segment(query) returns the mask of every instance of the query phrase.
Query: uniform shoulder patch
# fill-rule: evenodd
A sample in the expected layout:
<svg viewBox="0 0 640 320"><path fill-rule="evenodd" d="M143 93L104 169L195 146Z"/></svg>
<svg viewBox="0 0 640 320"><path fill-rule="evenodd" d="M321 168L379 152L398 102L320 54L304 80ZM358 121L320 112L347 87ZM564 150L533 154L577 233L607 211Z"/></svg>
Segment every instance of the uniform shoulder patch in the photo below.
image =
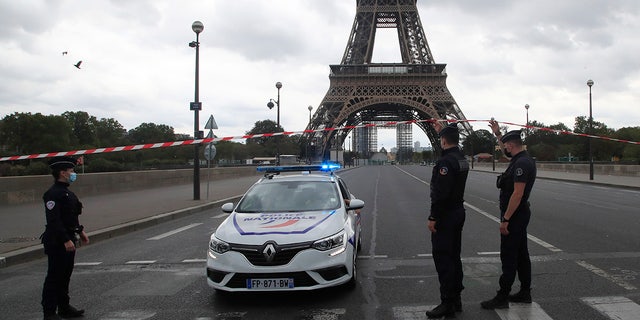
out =
<svg viewBox="0 0 640 320"><path fill-rule="evenodd" d="M443 176L448 174L448 168L446 167L441 167L439 171L440 175L444 175Z"/></svg>
<svg viewBox="0 0 640 320"><path fill-rule="evenodd" d="M49 201L47 202L46 203L46 207L48 210L52 210L55 206L55 201Z"/></svg>
<svg viewBox="0 0 640 320"><path fill-rule="evenodd" d="M515 173L517 177L518 176L522 176L524 173L523 169L521 168L517 168Z"/></svg>

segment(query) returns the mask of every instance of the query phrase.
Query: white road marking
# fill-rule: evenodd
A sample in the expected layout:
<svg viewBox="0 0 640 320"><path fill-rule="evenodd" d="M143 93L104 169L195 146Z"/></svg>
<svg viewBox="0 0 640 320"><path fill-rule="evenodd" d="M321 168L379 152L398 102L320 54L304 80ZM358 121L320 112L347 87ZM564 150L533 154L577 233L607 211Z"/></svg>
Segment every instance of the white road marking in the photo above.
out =
<svg viewBox="0 0 640 320"><path fill-rule="evenodd" d="M510 303L510 307L507 309L497 309L495 310L499 317L503 320L553 320L537 303L533 302L530 304Z"/></svg>
<svg viewBox="0 0 640 320"><path fill-rule="evenodd" d="M527 235L528 239L549 250L553 252L562 252L563 250L556 247L530 234ZM481 209L474 206L465 202L464 205L477 212L494 221L500 224L500 220L496 217L486 212Z"/></svg>
<svg viewBox="0 0 640 320"><path fill-rule="evenodd" d="M185 263L198 263L207 262L207 259L186 259L181 262Z"/></svg>
<svg viewBox="0 0 640 320"><path fill-rule="evenodd" d="M360 255L356 258L361 259L385 259L389 257L386 255Z"/></svg>
<svg viewBox="0 0 640 320"><path fill-rule="evenodd" d="M611 296L609 297L594 297L582 298L582 301L591 307L597 310L602 314L611 319L624 320L637 320L640 314L640 306L628 298L622 297Z"/></svg>
<svg viewBox="0 0 640 320"><path fill-rule="evenodd" d="M328 309L312 310L308 311L311 315L311 319L314 320L338 320L340 315L344 315L346 313L346 309L342 308L337 308L335 309ZM305 319L308 319L308 316L305 316ZM308 313L304 311L305 315Z"/></svg>
<svg viewBox="0 0 640 320"><path fill-rule="evenodd" d="M211 217L214 219L225 217L229 215L228 213L223 213L216 216Z"/></svg>
<svg viewBox="0 0 640 320"><path fill-rule="evenodd" d="M415 256L420 257L431 257L434 255L430 254L418 254Z"/></svg>
<svg viewBox="0 0 640 320"><path fill-rule="evenodd" d="M532 241L553 252L561 252L564 251L556 247L528 233L528 239ZM496 217L470 204L465 201L464 205L469 208L477 212L498 223L501 221ZM419 181L429 186L430 184L423 180L415 176L400 168L396 167L399 170Z"/></svg>
<svg viewBox="0 0 640 320"><path fill-rule="evenodd" d="M139 261L129 261L124 264L152 264L156 262L156 260L141 260Z"/></svg>
<svg viewBox="0 0 640 320"><path fill-rule="evenodd" d="M78 262L73 265L77 266L96 266L102 264L102 262Z"/></svg>
<svg viewBox="0 0 640 320"><path fill-rule="evenodd" d="M142 320L149 319L155 316L156 314L155 312L140 310L128 310L124 311L111 312L99 320Z"/></svg>
<svg viewBox="0 0 640 320"><path fill-rule="evenodd" d="M500 252L477 252L478 255L500 255Z"/></svg>
<svg viewBox="0 0 640 320"><path fill-rule="evenodd" d="M167 232L151 238L146 239L149 240L159 240L170 236L189 229L197 226L203 224L201 223L195 223Z"/></svg>
<svg viewBox="0 0 640 320"><path fill-rule="evenodd" d="M601 269L586 262L586 261L579 260L575 262L581 266L590 271L610 281L627 290L636 290L636 287L623 280L618 277L612 275Z"/></svg>
<svg viewBox="0 0 640 320"><path fill-rule="evenodd" d="M436 305L429 305L427 306L407 306L393 307L393 319L404 320L425 319L425 312L433 309Z"/></svg>

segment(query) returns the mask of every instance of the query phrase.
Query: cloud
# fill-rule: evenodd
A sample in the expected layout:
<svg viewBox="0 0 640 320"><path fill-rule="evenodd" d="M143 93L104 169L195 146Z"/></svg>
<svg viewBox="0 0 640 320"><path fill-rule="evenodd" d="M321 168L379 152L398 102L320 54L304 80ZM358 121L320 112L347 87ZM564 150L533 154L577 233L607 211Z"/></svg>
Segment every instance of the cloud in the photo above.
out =
<svg viewBox="0 0 640 320"><path fill-rule="evenodd" d="M190 24L195 20L201 20L206 27L200 35L200 100L205 104L200 117L202 126L211 113L219 124L218 136L243 135L257 120L276 119L276 110L267 110L266 103L278 94L274 82L281 81L281 124L288 130L304 130L308 121L308 105L315 111L329 88L329 65L340 63L355 17L355 2L340 0L288 0L180 1L71 0L65 1L0 1L0 96L0 118L17 111L48 114L83 110L99 118L114 118L129 130L147 121L172 126L178 133L193 134L194 115L188 105L194 98L195 51L187 43L196 39ZM505 121L525 123L524 104L530 104L530 119L550 124L562 122L572 127L574 117L588 113L587 79L593 79L594 116L614 128L638 125L640 93L640 61L635 57L640 48L637 34L640 29L640 2L633 0L607 1L506 1L421 1L418 7L430 48L437 62L448 64L447 86L468 119L487 119L494 116ZM373 55L382 62L395 62L399 50L394 33L380 30ZM427 146L426 137L415 127L414 136ZM390 138L379 145L395 146L392 133ZM72 66L82 59L82 70Z"/></svg>

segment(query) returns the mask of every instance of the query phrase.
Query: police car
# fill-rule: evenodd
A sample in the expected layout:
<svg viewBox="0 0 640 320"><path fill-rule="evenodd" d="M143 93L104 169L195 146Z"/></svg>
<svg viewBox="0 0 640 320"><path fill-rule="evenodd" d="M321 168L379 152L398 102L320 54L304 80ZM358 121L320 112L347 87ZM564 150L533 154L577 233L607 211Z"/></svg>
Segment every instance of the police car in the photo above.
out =
<svg viewBox="0 0 640 320"><path fill-rule="evenodd" d="M364 202L351 195L344 181L333 172L340 166L326 165L258 167L258 171L264 172L264 176L247 191L237 204L225 203L222 207L223 212L231 213L210 237L207 261L207 281L209 286L222 291L278 291L311 290L340 285L351 287L356 283L356 258L361 240L360 209L364 207Z"/></svg>

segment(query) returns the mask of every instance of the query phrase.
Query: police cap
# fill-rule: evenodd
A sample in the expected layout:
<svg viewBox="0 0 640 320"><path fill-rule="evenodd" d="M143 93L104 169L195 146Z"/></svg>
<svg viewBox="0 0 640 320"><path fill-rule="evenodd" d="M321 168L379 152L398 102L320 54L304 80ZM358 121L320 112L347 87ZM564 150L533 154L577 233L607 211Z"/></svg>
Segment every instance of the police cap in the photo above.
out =
<svg viewBox="0 0 640 320"><path fill-rule="evenodd" d="M509 141L517 140L521 141L521 130L515 130L507 132L505 135L504 134L501 138L501 142L504 143L508 142Z"/></svg>
<svg viewBox="0 0 640 320"><path fill-rule="evenodd" d="M450 123L439 132L439 137L448 136L458 136L459 134L459 130L457 124L458 123Z"/></svg>
<svg viewBox="0 0 640 320"><path fill-rule="evenodd" d="M64 170L72 168L74 168L76 164L76 159L75 159L71 157L61 156L57 156L59 157L53 157L49 162L49 167L53 170Z"/></svg>

